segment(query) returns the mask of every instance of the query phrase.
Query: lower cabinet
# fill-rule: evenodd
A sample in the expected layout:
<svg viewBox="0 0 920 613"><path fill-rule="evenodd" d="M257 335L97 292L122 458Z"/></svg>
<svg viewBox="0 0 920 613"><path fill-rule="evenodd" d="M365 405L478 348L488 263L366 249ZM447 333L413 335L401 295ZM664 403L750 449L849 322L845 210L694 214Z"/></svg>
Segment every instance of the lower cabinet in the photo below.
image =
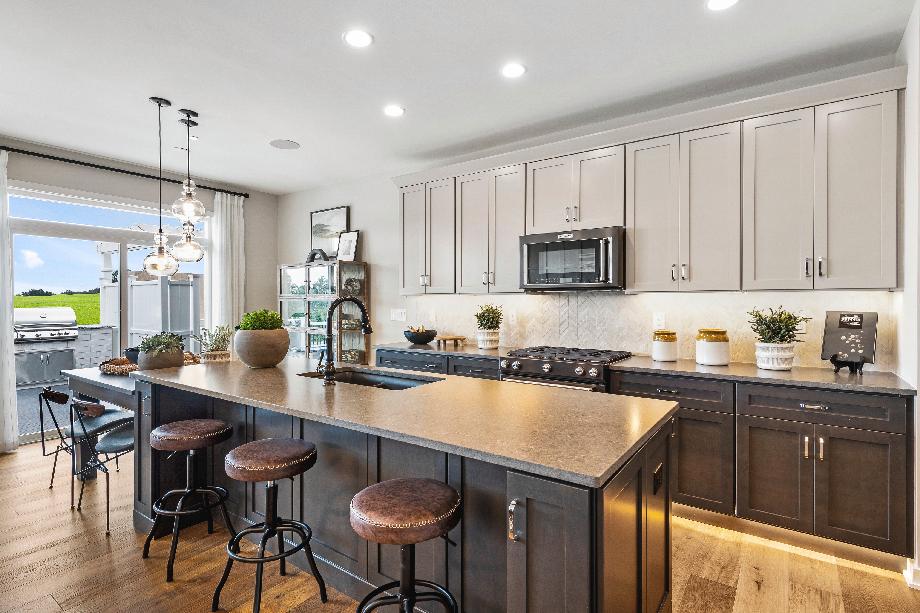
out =
<svg viewBox="0 0 920 613"><path fill-rule="evenodd" d="M903 435L740 415L737 419L738 461L738 516L901 555L911 555L910 534L907 439Z"/></svg>
<svg viewBox="0 0 920 613"><path fill-rule="evenodd" d="M375 361L377 366L398 369L432 373L455 375L499 380L499 358L462 356L455 356L423 351L404 351L385 349L377 349Z"/></svg>
<svg viewBox="0 0 920 613"><path fill-rule="evenodd" d="M734 415L681 407L678 411L677 420L671 441L671 472L673 501L726 514L734 514Z"/></svg>

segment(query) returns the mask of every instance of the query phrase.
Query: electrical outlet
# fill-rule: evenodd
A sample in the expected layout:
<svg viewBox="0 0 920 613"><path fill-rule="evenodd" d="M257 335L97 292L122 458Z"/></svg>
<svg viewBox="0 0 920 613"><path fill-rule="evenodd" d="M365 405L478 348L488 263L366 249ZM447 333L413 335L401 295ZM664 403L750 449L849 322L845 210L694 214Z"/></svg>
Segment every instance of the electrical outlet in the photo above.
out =
<svg viewBox="0 0 920 613"><path fill-rule="evenodd" d="M665 313L661 312L653 312L653 320L652 324L654 329L664 329L666 326L666 318Z"/></svg>
<svg viewBox="0 0 920 613"><path fill-rule="evenodd" d="M398 321L405 322L407 318L407 309L390 309L390 321Z"/></svg>
<svg viewBox="0 0 920 613"><path fill-rule="evenodd" d="M800 332L803 334L807 334L808 332L810 320L806 320L800 324ZM805 309L799 309L796 314L802 317L812 317L811 313Z"/></svg>

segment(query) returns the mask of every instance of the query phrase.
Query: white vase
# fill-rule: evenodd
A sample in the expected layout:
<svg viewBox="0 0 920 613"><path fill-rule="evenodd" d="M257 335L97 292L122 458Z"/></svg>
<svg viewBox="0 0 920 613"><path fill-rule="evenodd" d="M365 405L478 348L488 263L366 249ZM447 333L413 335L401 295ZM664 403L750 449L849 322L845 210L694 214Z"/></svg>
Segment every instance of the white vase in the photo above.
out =
<svg viewBox="0 0 920 613"><path fill-rule="evenodd" d="M481 329L477 331L477 344L479 349L497 349L499 346L499 330L483 330Z"/></svg>
<svg viewBox="0 0 920 613"><path fill-rule="evenodd" d="M761 343L759 342L755 344L756 363L759 369L788 371L792 369L794 357L794 343Z"/></svg>

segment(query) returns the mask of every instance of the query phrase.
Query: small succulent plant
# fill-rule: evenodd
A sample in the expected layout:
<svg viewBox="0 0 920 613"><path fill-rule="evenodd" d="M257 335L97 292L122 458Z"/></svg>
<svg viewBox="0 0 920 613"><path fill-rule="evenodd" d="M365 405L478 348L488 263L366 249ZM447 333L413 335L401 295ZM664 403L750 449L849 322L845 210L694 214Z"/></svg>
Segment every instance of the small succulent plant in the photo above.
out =
<svg viewBox="0 0 920 613"><path fill-rule="evenodd" d="M234 331L232 327L219 325L212 330L202 328L201 333L192 335L192 338L200 343L202 352L209 352L228 351Z"/></svg>
<svg viewBox="0 0 920 613"><path fill-rule="evenodd" d="M163 353L169 353L184 352L184 346L183 338L177 334L166 332L162 332L152 336L145 337L138 347L140 351L149 355L157 355Z"/></svg>

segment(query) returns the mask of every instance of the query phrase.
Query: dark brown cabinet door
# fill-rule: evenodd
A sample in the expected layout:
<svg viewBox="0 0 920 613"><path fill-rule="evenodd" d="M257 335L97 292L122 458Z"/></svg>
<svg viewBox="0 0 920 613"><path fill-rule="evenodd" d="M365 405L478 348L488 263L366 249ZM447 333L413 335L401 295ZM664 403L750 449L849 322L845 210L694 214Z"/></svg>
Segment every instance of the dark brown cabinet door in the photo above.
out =
<svg viewBox="0 0 920 613"><path fill-rule="evenodd" d="M734 507L734 415L686 408L681 407L678 412L672 443L671 466L673 501L726 514L733 514Z"/></svg>
<svg viewBox="0 0 920 613"><path fill-rule="evenodd" d="M813 505L814 483L814 426L802 423L738 415L737 420L737 489L737 516L805 532L812 532L814 527Z"/></svg>
<svg viewBox="0 0 920 613"><path fill-rule="evenodd" d="M590 516L590 492L586 489L509 471L507 480L508 512L507 569L508 613L583 613L590 610L591 533Z"/></svg>
<svg viewBox="0 0 920 613"><path fill-rule="evenodd" d="M908 556L912 553L908 541L908 520L907 443L903 435L891 434L820 425L815 427L815 534L863 546Z"/></svg>
<svg viewBox="0 0 920 613"><path fill-rule="evenodd" d="M667 427L656 435L646 446L646 454L644 475L645 483L645 575L644 579L645 591L645 613L655 613L665 610L670 602L671 582L671 559L669 475L669 447L670 431Z"/></svg>

